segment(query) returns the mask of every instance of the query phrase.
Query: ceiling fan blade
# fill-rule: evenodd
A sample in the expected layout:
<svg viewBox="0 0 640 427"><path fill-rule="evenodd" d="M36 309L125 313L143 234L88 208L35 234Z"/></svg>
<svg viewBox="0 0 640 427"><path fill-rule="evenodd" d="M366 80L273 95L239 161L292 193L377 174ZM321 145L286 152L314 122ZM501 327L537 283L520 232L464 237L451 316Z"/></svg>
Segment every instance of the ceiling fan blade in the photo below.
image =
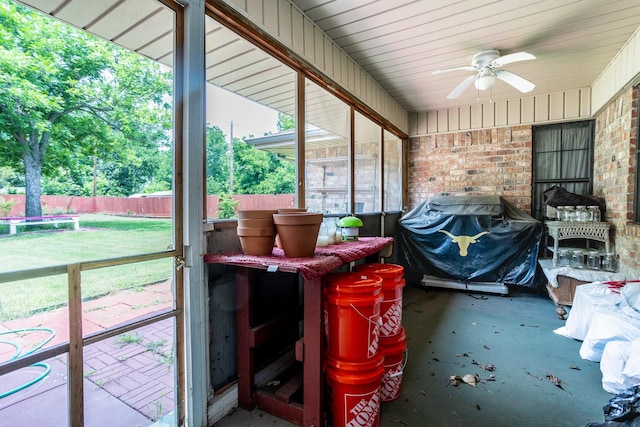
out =
<svg viewBox="0 0 640 427"><path fill-rule="evenodd" d="M447 97L449 99L454 99L461 95L467 87L471 85L471 84L477 77L477 75L473 75L468 77L459 84Z"/></svg>
<svg viewBox="0 0 640 427"><path fill-rule="evenodd" d="M432 72L433 75L440 74L453 71L477 71L476 67L470 66L459 66L461 67L457 67L442 69L436 70Z"/></svg>
<svg viewBox="0 0 640 427"><path fill-rule="evenodd" d="M525 52L519 52L502 56L492 61L490 65L492 67L501 67L508 64L516 62L536 59L535 55Z"/></svg>
<svg viewBox="0 0 640 427"><path fill-rule="evenodd" d="M495 70L494 73L495 77L509 84L520 91L524 93L529 92L535 88L535 84L509 71L505 70Z"/></svg>

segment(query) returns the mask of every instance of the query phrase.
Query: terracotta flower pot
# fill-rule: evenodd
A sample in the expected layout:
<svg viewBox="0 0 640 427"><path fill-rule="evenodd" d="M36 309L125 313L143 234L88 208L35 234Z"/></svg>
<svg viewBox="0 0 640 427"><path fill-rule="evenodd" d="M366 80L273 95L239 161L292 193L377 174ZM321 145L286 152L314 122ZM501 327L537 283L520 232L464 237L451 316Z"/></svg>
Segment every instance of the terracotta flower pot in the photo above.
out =
<svg viewBox="0 0 640 427"><path fill-rule="evenodd" d="M237 227L237 235L245 237L253 237L270 236L275 238L276 230L274 227Z"/></svg>
<svg viewBox="0 0 640 427"><path fill-rule="evenodd" d="M273 250L275 236L239 236L240 241L242 249L244 254L258 256L271 255Z"/></svg>
<svg viewBox="0 0 640 427"><path fill-rule="evenodd" d="M317 238L323 218L323 214L313 213L285 213L273 215L279 238L280 244L286 256L294 258L301 257L311 257L314 255Z"/></svg>
<svg viewBox="0 0 640 427"><path fill-rule="evenodd" d="M253 218L237 219L238 227L256 227L260 228L267 227L275 227L272 215L268 218L263 219L261 218Z"/></svg>
<svg viewBox="0 0 640 427"><path fill-rule="evenodd" d="M274 226L268 227L237 227L237 234L240 240L241 246L244 254L249 255L254 255L258 256L271 254L273 249L276 231Z"/></svg>

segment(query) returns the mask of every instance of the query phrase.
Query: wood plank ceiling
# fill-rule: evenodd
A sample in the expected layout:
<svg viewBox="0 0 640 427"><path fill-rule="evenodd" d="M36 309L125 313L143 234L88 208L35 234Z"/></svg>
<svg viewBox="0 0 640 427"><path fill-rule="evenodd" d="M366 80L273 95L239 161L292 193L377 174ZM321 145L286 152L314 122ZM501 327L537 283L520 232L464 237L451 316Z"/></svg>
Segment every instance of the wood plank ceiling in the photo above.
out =
<svg viewBox="0 0 640 427"><path fill-rule="evenodd" d="M456 1L444 0L293 0L296 5L322 29L409 112L425 111L482 102L472 84L459 98L450 101L447 96L470 72L462 71L431 75L437 69L469 65L473 54L483 49L497 49L503 54L526 51L536 55L536 60L510 64L505 68L533 82L536 86L531 95L589 87L640 25L640 2L636 0L460 0ZM154 0L22 0L24 4L167 65L172 66L173 23L171 12ZM278 93L256 89L276 86L289 71L271 59L263 57L244 41L224 40L224 48L210 47L207 51L208 78L214 83L286 112L292 109L292 92ZM490 91L493 101L521 96L519 91L499 80ZM208 35L217 32L217 24L207 19ZM276 5L264 0L265 8Z"/></svg>

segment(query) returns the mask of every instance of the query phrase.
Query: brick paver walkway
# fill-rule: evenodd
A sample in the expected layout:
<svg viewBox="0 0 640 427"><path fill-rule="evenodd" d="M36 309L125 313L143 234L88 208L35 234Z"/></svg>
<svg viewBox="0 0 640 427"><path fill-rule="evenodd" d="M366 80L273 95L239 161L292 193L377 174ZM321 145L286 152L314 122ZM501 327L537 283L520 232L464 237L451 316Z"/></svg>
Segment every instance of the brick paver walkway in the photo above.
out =
<svg viewBox="0 0 640 427"><path fill-rule="evenodd" d="M84 347L84 376L105 396L120 400L128 407L132 408L150 420L155 420L173 411L174 395L173 318L161 321L124 334ZM173 300L169 282L147 286L140 290L119 291L107 296L83 303L83 334L99 331L172 306ZM26 332L1 335L0 339L9 340L16 345L0 345L0 362L15 356L17 346L23 354L47 339L51 338L51 329L56 335L44 347L68 341L68 311L66 307L26 318L0 323L0 332L30 329ZM47 388L41 384L36 384L0 400L0 418L10 406L21 406L21 396L41 403L40 399L34 399L32 388ZM90 404L106 404L103 397L95 400ZM62 356L55 359L63 364L67 364L67 358ZM31 328L48 328L40 331L32 331ZM88 398L85 393L85 401L88 406ZM0 393L7 392L0 388ZM42 382L50 380L46 377Z"/></svg>

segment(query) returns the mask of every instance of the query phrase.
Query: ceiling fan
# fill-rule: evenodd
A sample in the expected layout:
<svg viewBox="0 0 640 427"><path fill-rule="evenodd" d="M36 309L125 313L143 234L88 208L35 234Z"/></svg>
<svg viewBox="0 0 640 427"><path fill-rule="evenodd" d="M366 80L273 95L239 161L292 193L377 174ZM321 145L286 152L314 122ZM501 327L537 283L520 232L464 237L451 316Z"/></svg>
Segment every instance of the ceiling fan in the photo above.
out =
<svg viewBox="0 0 640 427"><path fill-rule="evenodd" d="M475 71L474 75L468 77L459 84L446 98L451 99L458 98L471 83L475 83L475 87L479 90L485 90L491 88L495 82L496 78L505 82L524 93L531 91L535 86L533 83L507 70L499 69L505 65L516 62L536 59L535 55L525 52L520 52L501 56L499 50L487 49L479 52L472 56L471 65L436 70L432 74L440 74L453 71Z"/></svg>

